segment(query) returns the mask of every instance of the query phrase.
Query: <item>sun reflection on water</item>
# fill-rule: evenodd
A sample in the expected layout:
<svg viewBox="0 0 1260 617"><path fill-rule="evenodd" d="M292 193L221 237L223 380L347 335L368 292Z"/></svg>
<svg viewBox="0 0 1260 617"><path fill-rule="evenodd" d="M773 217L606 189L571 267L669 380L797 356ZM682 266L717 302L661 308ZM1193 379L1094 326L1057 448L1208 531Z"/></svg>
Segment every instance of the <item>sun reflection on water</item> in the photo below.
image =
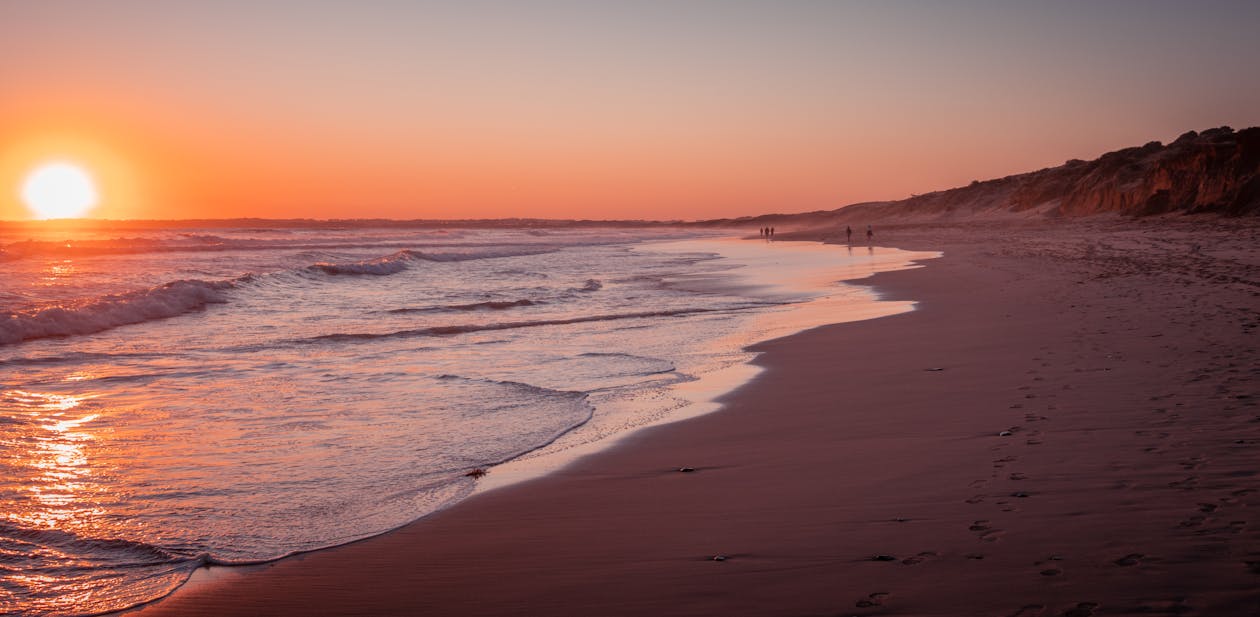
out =
<svg viewBox="0 0 1260 617"><path fill-rule="evenodd" d="M11 404L16 416L27 421L16 423L25 429L4 435L3 443L9 455L10 474L16 479L24 477L28 499L9 504L9 510L3 513L6 519L27 526L50 528L79 527L105 512L91 498L93 471L87 447L96 437L83 428L100 417L98 413L76 414L91 395L67 395L11 390L3 393L3 400Z"/></svg>
<svg viewBox="0 0 1260 617"><path fill-rule="evenodd" d="M183 582L197 561L164 551L146 533L144 523L124 507L127 492L118 486L118 478L136 476L129 468L134 458L126 437L109 422L119 414L116 402L104 403L105 393L89 392L69 394L13 389L0 391L0 614L60 615L101 613L160 597ZM101 377L98 371L78 371L82 379L55 379L63 383L87 381Z"/></svg>
<svg viewBox="0 0 1260 617"><path fill-rule="evenodd" d="M55 286L67 282L65 279L76 276L77 270L72 260L66 259L60 261L50 263L47 268L42 279L44 286Z"/></svg>

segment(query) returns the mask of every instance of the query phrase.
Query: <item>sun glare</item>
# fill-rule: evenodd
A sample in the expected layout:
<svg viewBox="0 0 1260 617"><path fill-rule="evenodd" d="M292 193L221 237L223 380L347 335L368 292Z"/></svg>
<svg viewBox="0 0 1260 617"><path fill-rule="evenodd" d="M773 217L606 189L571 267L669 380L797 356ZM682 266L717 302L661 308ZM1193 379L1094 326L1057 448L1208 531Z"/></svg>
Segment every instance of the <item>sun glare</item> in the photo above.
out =
<svg viewBox="0 0 1260 617"><path fill-rule="evenodd" d="M97 204L98 194L93 178L82 168L72 163L64 162L55 162L43 165L32 171L24 181L21 192L22 200L35 216L42 219L72 218L81 216Z"/></svg>

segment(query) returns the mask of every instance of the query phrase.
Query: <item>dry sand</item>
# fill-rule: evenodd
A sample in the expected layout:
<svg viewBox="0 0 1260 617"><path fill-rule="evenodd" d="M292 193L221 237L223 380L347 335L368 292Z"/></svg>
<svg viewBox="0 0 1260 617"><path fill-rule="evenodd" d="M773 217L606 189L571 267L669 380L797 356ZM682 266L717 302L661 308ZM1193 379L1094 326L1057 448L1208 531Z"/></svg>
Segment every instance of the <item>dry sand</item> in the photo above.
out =
<svg viewBox="0 0 1260 617"><path fill-rule="evenodd" d="M545 478L480 495L386 536L283 561L187 588L136 613L141 616L304 615L1257 615L1260 611L1260 374L1256 342L1260 319L1260 227L1253 223L1163 219L1144 222L1023 223L877 228L879 243L946 253L925 268L879 275L869 282L888 297L922 301L916 312L864 322L825 327L758 346L766 373L731 395L719 413L647 430Z"/></svg>

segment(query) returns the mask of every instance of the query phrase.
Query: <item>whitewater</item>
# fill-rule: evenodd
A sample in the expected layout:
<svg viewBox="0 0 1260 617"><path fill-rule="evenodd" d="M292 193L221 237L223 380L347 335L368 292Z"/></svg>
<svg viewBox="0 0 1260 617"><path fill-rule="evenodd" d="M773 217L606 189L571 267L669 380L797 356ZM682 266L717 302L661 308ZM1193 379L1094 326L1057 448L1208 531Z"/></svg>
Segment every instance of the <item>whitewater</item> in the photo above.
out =
<svg viewBox="0 0 1260 617"><path fill-rule="evenodd" d="M668 228L338 229L316 228L149 229L84 231L0 229L0 614L33 615L99 614L168 595L202 565L256 563L350 542L398 527L466 497L478 486L477 472L503 463L596 445L643 425L686 415L697 403L679 388L749 361L748 344L822 324L910 310L906 302L881 302L868 288L842 283L932 256L885 249L728 239L731 233Z"/></svg>

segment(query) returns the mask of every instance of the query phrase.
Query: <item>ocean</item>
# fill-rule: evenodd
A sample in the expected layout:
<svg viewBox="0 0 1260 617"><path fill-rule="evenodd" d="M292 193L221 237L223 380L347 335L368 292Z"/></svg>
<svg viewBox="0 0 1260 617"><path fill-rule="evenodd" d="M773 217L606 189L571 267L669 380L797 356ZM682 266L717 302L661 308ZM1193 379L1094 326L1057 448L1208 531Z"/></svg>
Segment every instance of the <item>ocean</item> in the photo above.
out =
<svg viewBox="0 0 1260 617"><path fill-rule="evenodd" d="M179 587L200 565L257 563L362 539L403 525L465 497L494 477L501 463L533 458L564 462L566 452L590 451L637 427L687 416L714 407L687 387L748 364L750 344L820 325L912 310L910 302L883 302L867 287L844 283L933 256L892 249L732 239L732 231L659 228L263 228L77 230L0 227L0 593L0 614L93 615L158 599Z"/></svg>

